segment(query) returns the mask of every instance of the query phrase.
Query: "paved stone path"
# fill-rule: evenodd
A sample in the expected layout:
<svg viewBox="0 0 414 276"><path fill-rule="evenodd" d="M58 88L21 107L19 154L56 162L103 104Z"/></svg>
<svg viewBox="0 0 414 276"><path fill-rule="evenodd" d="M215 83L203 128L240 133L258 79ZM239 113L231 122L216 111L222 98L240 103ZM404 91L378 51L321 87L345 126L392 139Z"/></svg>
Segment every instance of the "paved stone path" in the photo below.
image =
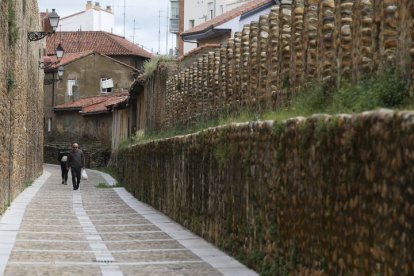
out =
<svg viewBox="0 0 414 276"><path fill-rule="evenodd" d="M122 188L96 188L99 183L114 183L111 177L96 171L88 170L89 180L81 182L80 189L74 192L71 185L60 185L60 167L52 165L45 165L44 174L39 178L16 199L0 219L0 275L165 275L258 275L233 259L150 207L138 201Z"/></svg>

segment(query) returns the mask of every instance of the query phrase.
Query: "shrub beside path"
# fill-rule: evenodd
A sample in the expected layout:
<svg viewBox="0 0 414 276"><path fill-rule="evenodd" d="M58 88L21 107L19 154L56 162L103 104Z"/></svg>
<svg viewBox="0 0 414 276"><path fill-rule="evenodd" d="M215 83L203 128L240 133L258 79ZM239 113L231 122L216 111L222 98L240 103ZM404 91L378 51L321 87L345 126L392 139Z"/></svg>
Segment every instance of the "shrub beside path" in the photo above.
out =
<svg viewBox="0 0 414 276"><path fill-rule="evenodd" d="M123 188L98 188L100 183L114 183L109 176L98 171L88 170L89 180L81 182L80 189L74 192L71 185L60 185L60 167L53 165L45 165L43 175L21 194L15 200L0 219L0 275L155 275L258 275L232 258L152 208L138 201Z"/></svg>

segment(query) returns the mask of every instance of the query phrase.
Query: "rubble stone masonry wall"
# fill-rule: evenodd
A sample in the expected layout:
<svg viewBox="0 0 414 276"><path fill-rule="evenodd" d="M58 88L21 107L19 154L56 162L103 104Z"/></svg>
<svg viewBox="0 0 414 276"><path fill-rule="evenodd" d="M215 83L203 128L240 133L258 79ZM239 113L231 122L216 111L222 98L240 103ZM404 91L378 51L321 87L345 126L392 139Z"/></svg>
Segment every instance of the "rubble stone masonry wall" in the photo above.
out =
<svg viewBox="0 0 414 276"><path fill-rule="evenodd" d="M29 183L42 173L43 160L43 72L38 67L38 63L41 59L44 42L29 42L27 38L27 31L41 31L38 9L38 4L36 0L27 0L21 1L5 0L0 2L0 124L0 214L7 206L25 187Z"/></svg>
<svg viewBox="0 0 414 276"><path fill-rule="evenodd" d="M232 125L210 129L191 135L155 141L123 149L118 159L119 173L123 185L140 200L156 208L265 275L285 275L286 270L295 271L300 275L321 270L330 275L414 275L413 249L414 245L414 113L396 113L387 110L353 115L317 115L307 118L294 118L284 122L257 122Z"/></svg>
<svg viewBox="0 0 414 276"><path fill-rule="evenodd" d="M225 111L230 112L245 108L259 111L270 108L276 109L287 104L288 100L309 82L316 81L336 83L343 78L355 83L365 74L375 72L385 66L393 66L400 70L404 77L412 80L414 73L414 46L413 42L414 32L414 2L407 0L281 0L279 5L274 7L268 15L261 16L259 21L244 26L243 31L238 33L219 49L205 55L187 69L169 79L165 96L165 112L161 122L164 129L178 124L186 125L201 119L209 119Z"/></svg>

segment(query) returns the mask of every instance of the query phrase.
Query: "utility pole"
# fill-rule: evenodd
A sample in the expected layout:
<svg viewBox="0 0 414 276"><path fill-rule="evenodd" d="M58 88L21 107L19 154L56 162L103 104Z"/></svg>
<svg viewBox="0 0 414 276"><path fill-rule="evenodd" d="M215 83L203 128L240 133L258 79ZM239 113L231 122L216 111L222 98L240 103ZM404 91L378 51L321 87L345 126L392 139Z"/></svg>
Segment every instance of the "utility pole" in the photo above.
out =
<svg viewBox="0 0 414 276"><path fill-rule="evenodd" d="M166 55L169 55L168 47L169 25L169 4L167 4L166 21L167 19L166 26Z"/></svg>
<svg viewBox="0 0 414 276"><path fill-rule="evenodd" d="M132 38L134 45L135 43L135 39L134 41L135 35L135 19L134 17L133 24L133 34Z"/></svg>
<svg viewBox="0 0 414 276"><path fill-rule="evenodd" d="M126 0L124 0L124 11L123 15L124 23L124 35L123 35L125 39L126 35L125 33L126 31Z"/></svg>
<svg viewBox="0 0 414 276"><path fill-rule="evenodd" d="M161 21L161 8L159 11L159 28L158 43L158 54L162 53L160 52L160 48L161 32L161 25L160 27Z"/></svg>

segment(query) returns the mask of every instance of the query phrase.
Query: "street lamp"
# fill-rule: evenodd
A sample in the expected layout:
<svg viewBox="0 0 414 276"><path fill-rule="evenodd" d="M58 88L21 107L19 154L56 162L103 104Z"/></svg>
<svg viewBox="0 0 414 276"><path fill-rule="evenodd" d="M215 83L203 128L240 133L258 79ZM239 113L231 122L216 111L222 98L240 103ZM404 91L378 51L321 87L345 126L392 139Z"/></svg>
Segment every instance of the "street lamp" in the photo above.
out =
<svg viewBox="0 0 414 276"><path fill-rule="evenodd" d="M58 69L58 76L60 80L63 75L65 70L63 66L60 66Z"/></svg>
<svg viewBox="0 0 414 276"><path fill-rule="evenodd" d="M59 16L56 12L55 9L52 9L52 12L50 13L48 17L49 19L50 24L53 30L54 33L57 29L60 17Z"/></svg>
<svg viewBox="0 0 414 276"><path fill-rule="evenodd" d="M59 42L59 44L56 49L55 51L57 59L60 61L63 57L64 53L64 50L61 44Z"/></svg>
<svg viewBox="0 0 414 276"><path fill-rule="evenodd" d="M44 37L49 36L55 32L58 26L60 16L56 13L55 9L52 9L52 12L48 14L48 19L53 31L54 32L28 32L28 37L29 41L37 41L44 38Z"/></svg>
<svg viewBox="0 0 414 276"><path fill-rule="evenodd" d="M64 55L64 50L60 42L55 51L56 58L57 56L57 61L55 62L39 62L39 68L42 69L48 69L53 66L59 64Z"/></svg>
<svg viewBox="0 0 414 276"><path fill-rule="evenodd" d="M64 68L63 66L59 66L58 71L58 79L44 79L44 85L48 85L52 84L61 80L64 73Z"/></svg>

